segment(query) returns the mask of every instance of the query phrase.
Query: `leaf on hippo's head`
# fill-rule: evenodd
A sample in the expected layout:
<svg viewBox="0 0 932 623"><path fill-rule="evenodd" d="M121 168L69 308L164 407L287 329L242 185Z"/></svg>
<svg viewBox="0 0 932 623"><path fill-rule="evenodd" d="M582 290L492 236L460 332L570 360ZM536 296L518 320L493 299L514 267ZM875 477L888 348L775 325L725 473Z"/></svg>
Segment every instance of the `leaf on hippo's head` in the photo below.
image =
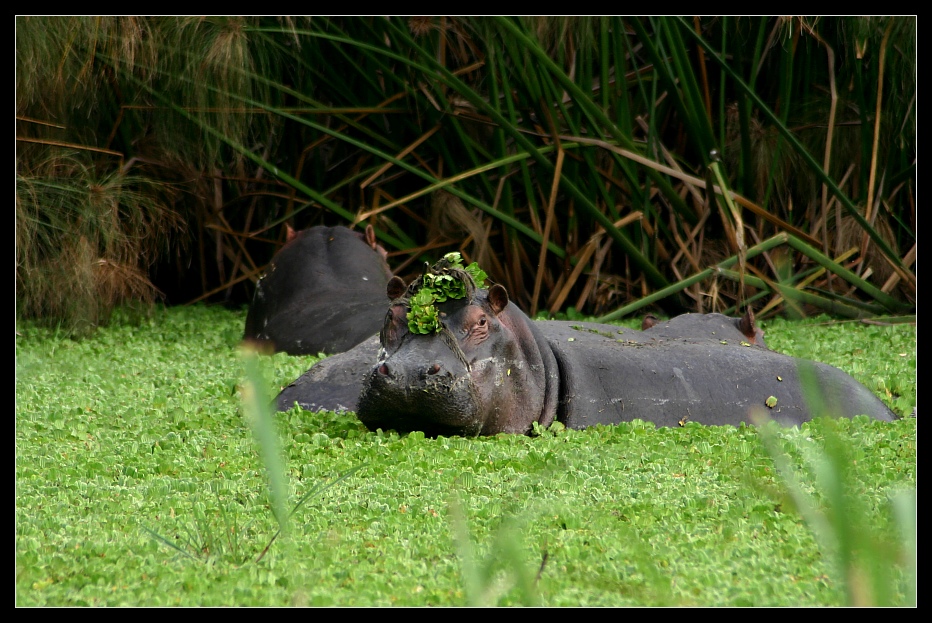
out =
<svg viewBox="0 0 932 623"><path fill-rule="evenodd" d="M472 297L475 289L485 287L487 275L475 262L466 267L463 266L461 253L452 251L426 270L424 274L413 283L408 292L414 292L408 299L409 311L407 315L410 332L418 334L428 334L442 330L442 326L436 304L448 301Z"/></svg>
<svg viewBox="0 0 932 623"><path fill-rule="evenodd" d="M462 261L462 255L458 252L451 252L443 256L443 261L447 263L449 267L462 270L469 274L478 289L486 287L487 273L480 268L477 262L473 262L469 265L464 267Z"/></svg>
<svg viewBox="0 0 932 623"><path fill-rule="evenodd" d="M465 283L461 280L450 274L426 274L424 278L421 292L428 290L432 291L436 302L443 302L449 299L460 299L465 297L467 289Z"/></svg>
<svg viewBox="0 0 932 623"><path fill-rule="evenodd" d="M465 271L470 274L478 288L484 288L486 285L487 273L480 268L476 262L472 262L469 266L465 267Z"/></svg>
<svg viewBox="0 0 932 623"><path fill-rule="evenodd" d="M409 332L417 334L429 334L440 330L441 326L438 310L435 305L435 297L433 291L429 288L421 288L409 301L410 308L407 314Z"/></svg>

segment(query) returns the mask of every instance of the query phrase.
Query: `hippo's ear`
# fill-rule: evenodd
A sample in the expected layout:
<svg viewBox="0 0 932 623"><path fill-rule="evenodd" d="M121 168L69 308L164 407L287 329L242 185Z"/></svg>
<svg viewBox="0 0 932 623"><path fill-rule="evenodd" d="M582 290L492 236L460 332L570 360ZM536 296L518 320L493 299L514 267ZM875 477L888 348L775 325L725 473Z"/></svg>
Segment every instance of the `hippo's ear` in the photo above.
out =
<svg viewBox="0 0 932 623"><path fill-rule="evenodd" d="M403 296L406 290L406 286L403 280L399 276L394 276L388 281L387 288L387 295L390 300L394 300Z"/></svg>
<svg viewBox="0 0 932 623"><path fill-rule="evenodd" d="M365 229L365 240L368 245L375 251L377 247L377 242L376 237L373 226L370 224L368 224Z"/></svg>
<svg viewBox="0 0 932 623"><path fill-rule="evenodd" d="M752 309L748 307L744 315L739 321L739 329L748 339L751 343L755 343L757 336L758 330L755 324L755 318Z"/></svg>
<svg viewBox="0 0 932 623"><path fill-rule="evenodd" d="M286 243L292 241L297 235L296 231L291 226L291 225L286 223Z"/></svg>
<svg viewBox="0 0 932 623"><path fill-rule="evenodd" d="M508 305L509 300L507 290L499 284L495 284L489 289L488 296L488 301L494 314L497 315Z"/></svg>
<svg viewBox="0 0 932 623"><path fill-rule="evenodd" d="M646 330L660 323L660 319L654 315L649 313L645 315L642 321L641 330Z"/></svg>

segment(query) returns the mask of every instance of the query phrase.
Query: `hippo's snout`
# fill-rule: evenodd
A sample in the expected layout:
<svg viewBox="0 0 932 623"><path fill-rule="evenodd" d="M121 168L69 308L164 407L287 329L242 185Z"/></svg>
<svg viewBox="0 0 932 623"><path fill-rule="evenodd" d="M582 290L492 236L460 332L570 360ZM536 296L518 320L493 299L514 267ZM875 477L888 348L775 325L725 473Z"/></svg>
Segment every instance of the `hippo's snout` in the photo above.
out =
<svg viewBox="0 0 932 623"><path fill-rule="evenodd" d="M357 415L370 430L392 428L400 431L421 430L428 436L458 434L478 434L482 425L478 418L478 400L468 369L453 357L444 357L442 353L434 353L434 357L423 357L423 353L416 359L395 354L374 365L365 382Z"/></svg>
<svg viewBox="0 0 932 623"><path fill-rule="evenodd" d="M413 366L406 365L402 362L389 360L378 364L376 368L376 373L384 381L407 384L421 385L442 382L452 383L457 376L442 363L438 362Z"/></svg>

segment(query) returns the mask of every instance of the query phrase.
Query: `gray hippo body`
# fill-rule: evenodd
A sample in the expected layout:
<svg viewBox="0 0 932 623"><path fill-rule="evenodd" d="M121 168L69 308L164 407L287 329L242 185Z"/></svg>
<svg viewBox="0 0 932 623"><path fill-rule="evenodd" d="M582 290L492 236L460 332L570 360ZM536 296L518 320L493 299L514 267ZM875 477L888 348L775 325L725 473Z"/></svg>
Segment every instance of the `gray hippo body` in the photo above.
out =
<svg viewBox="0 0 932 623"><path fill-rule="evenodd" d="M662 426L682 425L688 421L714 425L752 423L751 412L757 409L785 425L799 424L812 418L800 377L801 370L808 370L821 400L837 417L865 414L881 420L894 420L894 414L868 389L837 368L780 354L748 340L757 330L717 314L671 320L665 329L659 325L642 331L594 323L531 320L510 302L502 286L472 291L467 299L439 303L444 330L425 335L410 333L407 323L408 304L398 285L388 286L391 303L379 339L371 338L348 352L321 361L279 394L277 409L301 408L354 411L368 429L420 430L429 435L487 435L501 432L527 434L536 422L546 427L556 420L573 429L640 419Z"/></svg>
<svg viewBox="0 0 932 623"><path fill-rule="evenodd" d="M717 313L686 313L667 320L660 320L649 314L642 323L642 330L646 335L663 338L691 338L704 337L709 339L730 340L766 347L763 331L756 326L753 313L749 310L740 318L733 318Z"/></svg>
<svg viewBox="0 0 932 623"><path fill-rule="evenodd" d="M296 233L289 229L288 241L272 259L265 273L258 283L245 323L244 340L252 343L262 350L296 355L344 352L367 338L377 334L384 318L386 285L392 275L385 259L386 253L376 242L373 229L369 225L364 234L341 227L316 226Z"/></svg>

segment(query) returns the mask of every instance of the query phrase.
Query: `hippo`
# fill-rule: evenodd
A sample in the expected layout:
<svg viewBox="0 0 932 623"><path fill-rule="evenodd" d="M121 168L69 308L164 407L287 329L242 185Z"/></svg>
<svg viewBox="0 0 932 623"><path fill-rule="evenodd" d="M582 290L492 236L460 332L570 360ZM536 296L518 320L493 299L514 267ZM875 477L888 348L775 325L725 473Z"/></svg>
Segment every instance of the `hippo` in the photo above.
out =
<svg viewBox="0 0 932 623"><path fill-rule="evenodd" d="M741 329L741 321L714 313L662 323L643 331L596 323L560 321L532 321L510 301L506 289L498 284L486 288L458 265L440 262L424 274L462 283L462 296L434 295L427 305L419 291L428 287L421 277L406 288L397 276L386 286L390 302L379 336L368 339L346 353L322 360L279 394L277 409L350 410L371 430L423 431L426 435L492 435L500 433L530 434L536 424L546 427L557 421L573 430L640 419L661 426L681 426L688 422L716 425L753 424L752 412L761 410L783 425L797 425L812 418L801 379L807 377L833 411L816 413L850 417L861 413L888 422L896 417L872 392L838 368L782 355L748 339L758 335L752 324Z"/></svg>
<svg viewBox="0 0 932 623"><path fill-rule="evenodd" d="M717 313L685 313L664 321L651 314L647 314L642 321L641 330L652 337L677 338L706 337L710 339L718 339L735 340L765 347L764 333L756 324L753 310L749 307L741 318L733 318Z"/></svg>
<svg viewBox="0 0 932 623"><path fill-rule="evenodd" d="M245 322L244 340L265 352L285 352L293 355L341 353L379 332L384 317L386 286L392 274L386 260L387 253L376 241L374 229L369 225L362 234L341 226L334 227L318 226L296 232L289 227L286 244L275 255L257 285Z"/></svg>

